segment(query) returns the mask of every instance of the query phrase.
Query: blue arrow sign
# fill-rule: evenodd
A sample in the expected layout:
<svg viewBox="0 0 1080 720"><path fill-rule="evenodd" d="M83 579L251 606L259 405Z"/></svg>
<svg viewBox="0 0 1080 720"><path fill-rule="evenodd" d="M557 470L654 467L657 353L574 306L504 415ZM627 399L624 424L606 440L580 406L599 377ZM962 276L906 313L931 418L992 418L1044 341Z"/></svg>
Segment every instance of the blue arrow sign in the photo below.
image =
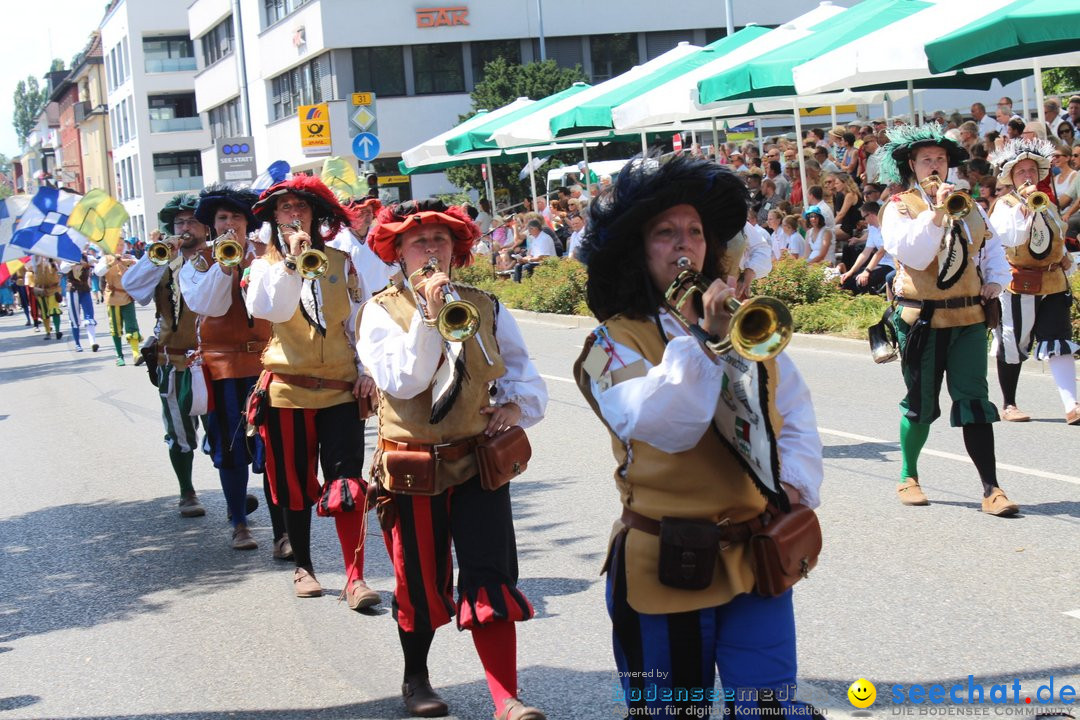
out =
<svg viewBox="0 0 1080 720"><path fill-rule="evenodd" d="M364 132L356 135L353 140L352 145L352 150L355 156L360 160L364 162L370 162L376 158L380 151L380 143L377 136L368 132Z"/></svg>

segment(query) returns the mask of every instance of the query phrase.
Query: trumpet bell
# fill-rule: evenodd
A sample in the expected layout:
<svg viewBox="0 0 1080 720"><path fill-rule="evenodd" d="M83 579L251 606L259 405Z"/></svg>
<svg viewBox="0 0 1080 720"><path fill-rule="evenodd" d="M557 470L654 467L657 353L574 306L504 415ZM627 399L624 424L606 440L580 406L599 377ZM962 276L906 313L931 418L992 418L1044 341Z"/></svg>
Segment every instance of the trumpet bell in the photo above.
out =
<svg viewBox="0 0 1080 720"><path fill-rule="evenodd" d="M1049 207L1050 199L1046 193L1040 191L1036 191L1028 195L1025 202L1028 209L1035 213L1040 213L1044 211Z"/></svg>
<svg viewBox="0 0 1080 720"><path fill-rule="evenodd" d="M749 360L757 362L772 358L784 350L790 341L793 333L793 319L787 306L776 298L765 296L758 296L741 303L731 318L729 337L727 342L736 353Z"/></svg>
<svg viewBox="0 0 1080 720"><path fill-rule="evenodd" d="M155 241L147 246L146 252L151 263L158 266L163 266L168 264L172 260L174 256L172 248L167 242L161 241Z"/></svg>
<svg viewBox="0 0 1080 720"><path fill-rule="evenodd" d="M475 305L467 301L459 299L448 300L440 311L436 321L436 329L445 340L452 342L463 342L474 336L479 328L480 320L479 312Z"/></svg>
<svg viewBox="0 0 1080 720"><path fill-rule="evenodd" d="M215 242L213 253L215 261L226 267L232 267L240 264L243 257L243 248L239 242L235 240L226 238Z"/></svg>
<svg viewBox="0 0 1080 720"><path fill-rule="evenodd" d="M954 192L945 197L943 204L946 214L955 220L959 220L969 214L972 210L974 206L974 202L969 194L961 192Z"/></svg>
<svg viewBox="0 0 1080 720"><path fill-rule="evenodd" d="M324 275L328 268L328 258L324 252L316 249L308 249L301 254L298 260L298 265L299 271L304 278L309 279L316 279Z"/></svg>

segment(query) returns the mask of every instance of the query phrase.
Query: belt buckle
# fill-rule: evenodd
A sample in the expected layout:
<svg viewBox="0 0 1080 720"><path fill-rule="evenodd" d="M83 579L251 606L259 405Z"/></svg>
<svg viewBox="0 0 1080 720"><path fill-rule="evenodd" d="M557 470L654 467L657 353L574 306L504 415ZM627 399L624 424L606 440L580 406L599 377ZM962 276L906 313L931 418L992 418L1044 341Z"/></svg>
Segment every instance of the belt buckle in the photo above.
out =
<svg viewBox="0 0 1080 720"><path fill-rule="evenodd" d="M440 444L431 444L431 449L433 457L437 460L441 460L439 452L439 448L446 448L451 446L456 443L442 443Z"/></svg>
<svg viewBox="0 0 1080 720"><path fill-rule="evenodd" d="M730 526L731 522L730 517L725 517L720 521L716 523L716 528L721 528L725 526ZM722 552L726 550L731 547L733 543L729 542L721 542L719 546L719 552Z"/></svg>
<svg viewBox="0 0 1080 720"><path fill-rule="evenodd" d="M253 353L258 351L258 341L250 340L245 343L245 351L249 353Z"/></svg>
<svg viewBox="0 0 1080 720"><path fill-rule="evenodd" d="M322 389L323 385L323 379L321 378L314 378L315 380L315 384L313 389Z"/></svg>

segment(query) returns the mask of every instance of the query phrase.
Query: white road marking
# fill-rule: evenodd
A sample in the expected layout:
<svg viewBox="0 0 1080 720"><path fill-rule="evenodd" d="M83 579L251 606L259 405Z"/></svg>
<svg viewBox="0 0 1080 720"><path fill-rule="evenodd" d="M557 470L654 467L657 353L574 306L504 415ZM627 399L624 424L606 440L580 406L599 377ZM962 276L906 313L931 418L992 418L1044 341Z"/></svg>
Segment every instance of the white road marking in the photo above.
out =
<svg viewBox="0 0 1080 720"><path fill-rule="evenodd" d="M1080 485L1080 477L1070 476L999 462L996 467L1001 470L1041 478L1055 480ZM846 439L895 446L899 451L899 445L898 441L872 437L843 431L819 427L820 433ZM955 461L970 465L971 461L968 456L924 448L921 454ZM574 380L564 377L540 373L540 377L546 380L576 384Z"/></svg>

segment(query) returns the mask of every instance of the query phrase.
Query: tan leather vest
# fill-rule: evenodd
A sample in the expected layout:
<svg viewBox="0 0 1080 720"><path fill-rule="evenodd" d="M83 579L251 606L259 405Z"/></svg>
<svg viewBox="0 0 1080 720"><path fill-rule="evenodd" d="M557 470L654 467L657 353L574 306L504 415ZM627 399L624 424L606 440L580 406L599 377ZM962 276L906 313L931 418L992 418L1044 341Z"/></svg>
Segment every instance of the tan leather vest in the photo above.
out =
<svg viewBox="0 0 1080 720"><path fill-rule="evenodd" d="M1060 267L1050 270L1045 269L1052 265L1059 265L1066 253L1064 231L1064 224L1056 208L1051 204L1047 210L1046 224L1051 234L1051 249L1046 257L1039 259L1033 257L1026 241L1017 246L1005 248L1006 258L1011 266L1024 269L1043 269L1043 275L1040 295L1060 293L1068 289L1068 282L1064 272ZM1014 194L1010 193L998 198L996 202L1002 202L1012 208L1022 203Z"/></svg>
<svg viewBox="0 0 1080 720"><path fill-rule="evenodd" d="M37 262L34 274L34 278L35 287L41 289L47 294L52 294L60 291L60 276L58 270L52 261L46 259Z"/></svg>
<svg viewBox="0 0 1080 720"><path fill-rule="evenodd" d="M158 353L159 363L168 362L179 368L186 368L190 363L187 353L197 348L197 315L189 309L180 294L179 283L176 274L182 265L182 259L178 257L166 269L154 290L154 300L158 320Z"/></svg>
<svg viewBox="0 0 1080 720"><path fill-rule="evenodd" d="M262 357L263 367L269 371L324 379L354 382L358 379L355 350L344 331L351 312L350 287L355 288L356 277L346 275L347 254L333 248L325 247L329 265L325 274L316 281L319 285L323 303L321 307L326 329L325 338L303 315L299 305L288 322L272 324L272 334ZM355 401L351 391L326 388L303 388L279 381L270 383L270 398L272 407L289 408L320 409ZM271 262L282 262L267 258Z"/></svg>
<svg viewBox="0 0 1080 720"><path fill-rule="evenodd" d="M657 521L664 516L743 522L759 514L766 508L766 500L743 470L736 457L712 429L705 431L695 448L675 454L666 453L642 441L631 440L628 447L611 432L612 451L618 464L614 477L623 506ZM628 603L638 612L651 613L683 612L725 604L738 594L750 592L755 584L746 544L735 544L720 552L712 584L701 591L680 590L663 585L658 581L659 537L627 527L616 521L611 540L626 531L625 559ZM632 320L618 315L603 323L614 341L633 350L655 366L661 362L665 347L652 320ZM574 372L578 387L598 417L602 417L590 386L590 378L583 368L587 348L574 364ZM775 407L775 394L778 377L776 361L766 361L769 383L769 410L778 437L782 421Z"/></svg>
<svg viewBox="0 0 1080 720"><path fill-rule="evenodd" d="M272 332L270 321L258 318L249 318L240 286L243 270L250 266L250 259L245 259L241 266L234 268L231 278L232 282L231 303L228 311L220 317L200 316L198 328L200 355L213 380L258 376L263 369L262 356Z"/></svg>
<svg viewBox="0 0 1080 720"><path fill-rule="evenodd" d="M454 284L461 298L474 304L480 313L480 327L477 333L487 353L487 359L475 338L465 342L465 376L459 393L447 415L437 424L430 424L433 396L430 388L409 399L398 398L379 391L379 437L394 441L424 444L442 444L475 437L483 432L490 418L479 411L490 404L490 384L504 375L506 371L495 336L495 302L489 294L469 286ZM400 285L394 285L374 296L370 301L385 309L396 324L407 332L417 309L414 293ZM456 461L438 463L436 485L442 489L465 482L478 473L475 456L471 454Z"/></svg>
<svg viewBox="0 0 1080 720"><path fill-rule="evenodd" d="M939 262L935 257L924 270L915 270L897 260L900 267L902 283L901 297L916 300L937 300L978 296L981 292L982 282L977 261L978 255L991 233L978 210L974 208L961 222L961 231L967 243L968 259L959 280L946 291L938 287ZM986 321L982 304L975 305L961 308L936 308L931 323L932 328L960 327ZM909 218L913 218L930 209L919 189L911 189L891 198L890 202L898 202L907 208ZM918 308L903 307L900 317L910 325L916 321L920 312Z"/></svg>
<svg viewBox="0 0 1080 720"><path fill-rule="evenodd" d="M122 277L129 267L135 263L135 259L128 257L112 256L108 261L108 269L103 278L105 285L104 291L106 304L110 306L124 306L133 302L132 297L122 288Z"/></svg>

